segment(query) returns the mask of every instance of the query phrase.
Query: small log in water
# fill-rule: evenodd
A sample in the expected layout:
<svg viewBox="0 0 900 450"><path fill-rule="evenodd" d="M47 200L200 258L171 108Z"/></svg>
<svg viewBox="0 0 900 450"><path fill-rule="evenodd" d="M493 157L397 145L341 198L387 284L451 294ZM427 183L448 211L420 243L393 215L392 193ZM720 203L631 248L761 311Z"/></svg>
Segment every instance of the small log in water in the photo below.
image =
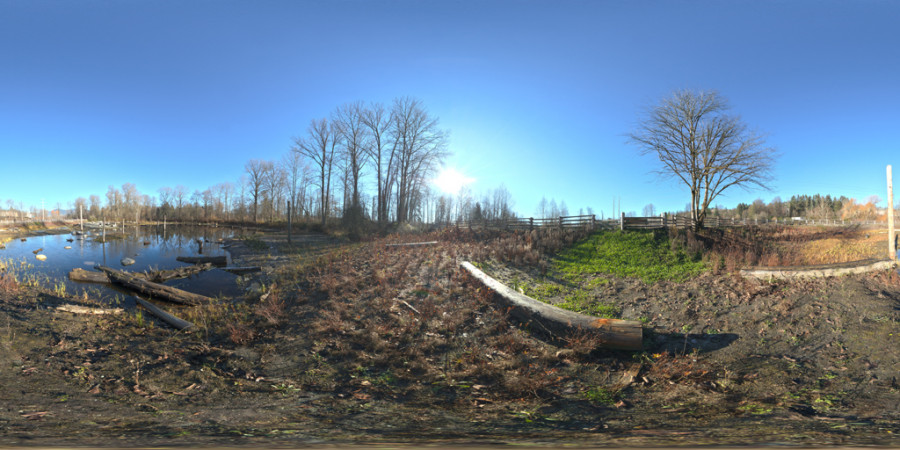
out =
<svg viewBox="0 0 900 450"><path fill-rule="evenodd" d="M76 268L69 272L68 277L70 280L79 282L100 283L111 283L105 272L92 271L88 271L80 268Z"/></svg>
<svg viewBox="0 0 900 450"><path fill-rule="evenodd" d="M137 298L136 301L143 307L166 323L174 327L179 330L187 329L193 327L193 324L166 312L147 301Z"/></svg>
<svg viewBox="0 0 900 450"><path fill-rule="evenodd" d="M192 266L182 267L170 270L161 270L149 272L146 277L149 281L160 283L173 279L180 278L186 278L210 269L214 266L210 263L205 263Z"/></svg>
<svg viewBox="0 0 900 450"><path fill-rule="evenodd" d="M176 260L180 262L190 263L194 264L209 263L217 267L223 267L227 266L227 256L216 256L214 257L177 257Z"/></svg>
<svg viewBox="0 0 900 450"><path fill-rule="evenodd" d="M106 273L108 277L112 282L151 297L185 305L197 305L203 303L208 303L212 301L209 297L203 296L172 287L148 281L128 273L102 266L96 267Z"/></svg>

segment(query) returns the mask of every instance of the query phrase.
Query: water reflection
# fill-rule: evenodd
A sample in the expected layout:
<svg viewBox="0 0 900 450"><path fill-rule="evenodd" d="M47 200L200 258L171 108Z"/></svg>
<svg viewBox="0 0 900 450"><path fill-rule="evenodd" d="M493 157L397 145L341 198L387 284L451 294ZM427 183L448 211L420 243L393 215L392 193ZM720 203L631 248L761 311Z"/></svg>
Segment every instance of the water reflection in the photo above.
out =
<svg viewBox="0 0 900 450"><path fill-rule="evenodd" d="M38 276L51 287L62 282L70 294L81 295L86 289L93 298L98 295L106 299L123 297L123 293L112 288L95 284L84 284L68 280L67 273L77 266L90 271L97 263L122 270L122 258L131 258L136 262L123 270L138 271L176 268L188 265L175 260L180 256L229 256L221 246L221 240L233 237L233 230L224 227L166 226L153 226L128 227L124 231L107 229L103 240L103 230L85 228L84 235L73 234L47 235L31 238L24 242L18 240L7 242L5 250L0 250L0 260L26 261L31 267L27 273ZM235 281L236 276L225 271L214 269L184 280L171 280L166 283L192 292L210 296L235 297L241 293ZM43 261L37 260L33 251L41 247L47 259ZM126 303L133 303L133 299L126 299Z"/></svg>

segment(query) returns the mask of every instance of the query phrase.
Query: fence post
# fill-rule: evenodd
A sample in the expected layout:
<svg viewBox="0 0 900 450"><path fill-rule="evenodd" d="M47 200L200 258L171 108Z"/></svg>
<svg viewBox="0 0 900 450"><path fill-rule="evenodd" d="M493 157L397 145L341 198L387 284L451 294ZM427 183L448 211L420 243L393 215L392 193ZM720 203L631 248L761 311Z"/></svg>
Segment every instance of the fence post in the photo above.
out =
<svg viewBox="0 0 900 450"><path fill-rule="evenodd" d="M596 229L596 222L595 215L592 214L591 217L591 229L592 231Z"/></svg>
<svg viewBox="0 0 900 450"><path fill-rule="evenodd" d="M624 229L624 224L625 212L621 213L620 222L620 231L623 231Z"/></svg>
<svg viewBox="0 0 900 450"><path fill-rule="evenodd" d="M529 230L532 231L534 227L534 219L535 218L531 217L529 219Z"/></svg>

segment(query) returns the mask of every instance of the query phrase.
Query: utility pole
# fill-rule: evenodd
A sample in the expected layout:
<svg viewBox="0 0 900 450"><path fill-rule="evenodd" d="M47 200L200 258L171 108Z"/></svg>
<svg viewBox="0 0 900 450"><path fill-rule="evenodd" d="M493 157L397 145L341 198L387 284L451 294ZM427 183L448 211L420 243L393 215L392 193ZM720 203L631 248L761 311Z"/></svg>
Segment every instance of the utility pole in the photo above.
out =
<svg viewBox="0 0 900 450"><path fill-rule="evenodd" d="M896 260L897 256L895 240L893 203L892 177L892 166L887 164L887 181L888 211L887 215L888 221L888 230L889 258L892 260Z"/></svg>

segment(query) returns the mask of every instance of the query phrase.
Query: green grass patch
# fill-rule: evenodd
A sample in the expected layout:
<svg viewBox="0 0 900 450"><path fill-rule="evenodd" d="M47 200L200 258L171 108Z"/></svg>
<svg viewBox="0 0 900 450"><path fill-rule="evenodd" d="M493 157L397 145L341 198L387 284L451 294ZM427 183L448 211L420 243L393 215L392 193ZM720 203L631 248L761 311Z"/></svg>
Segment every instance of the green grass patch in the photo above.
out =
<svg viewBox="0 0 900 450"><path fill-rule="evenodd" d="M577 279L586 274L604 273L622 277L639 278L648 283L664 280L683 281L698 275L707 269L699 255L691 256L682 250L672 251L666 232L656 231L599 231L570 248L559 253L554 259L554 268L569 278Z"/></svg>
<svg viewBox="0 0 900 450"><path fill-rule="evenodd" d="M546 283L540 283L534 286L523 286L524 293L530 297L545 302L554 297L562 297L562 302L555 304L559 308L603 318L619 318L621 313L620 309L614 305L597 301L595 297L590 291L582 289L568 289L558 284L548 282Z"/></svg>
<svg viewBox="0 0 900 450"><path fill-rule="evenodd" d="M595 387L584 392L583 394L584 398L592 403L599 405L612 406L618 401L619 395L615 392L609 390L602 387Z"/></svg>

